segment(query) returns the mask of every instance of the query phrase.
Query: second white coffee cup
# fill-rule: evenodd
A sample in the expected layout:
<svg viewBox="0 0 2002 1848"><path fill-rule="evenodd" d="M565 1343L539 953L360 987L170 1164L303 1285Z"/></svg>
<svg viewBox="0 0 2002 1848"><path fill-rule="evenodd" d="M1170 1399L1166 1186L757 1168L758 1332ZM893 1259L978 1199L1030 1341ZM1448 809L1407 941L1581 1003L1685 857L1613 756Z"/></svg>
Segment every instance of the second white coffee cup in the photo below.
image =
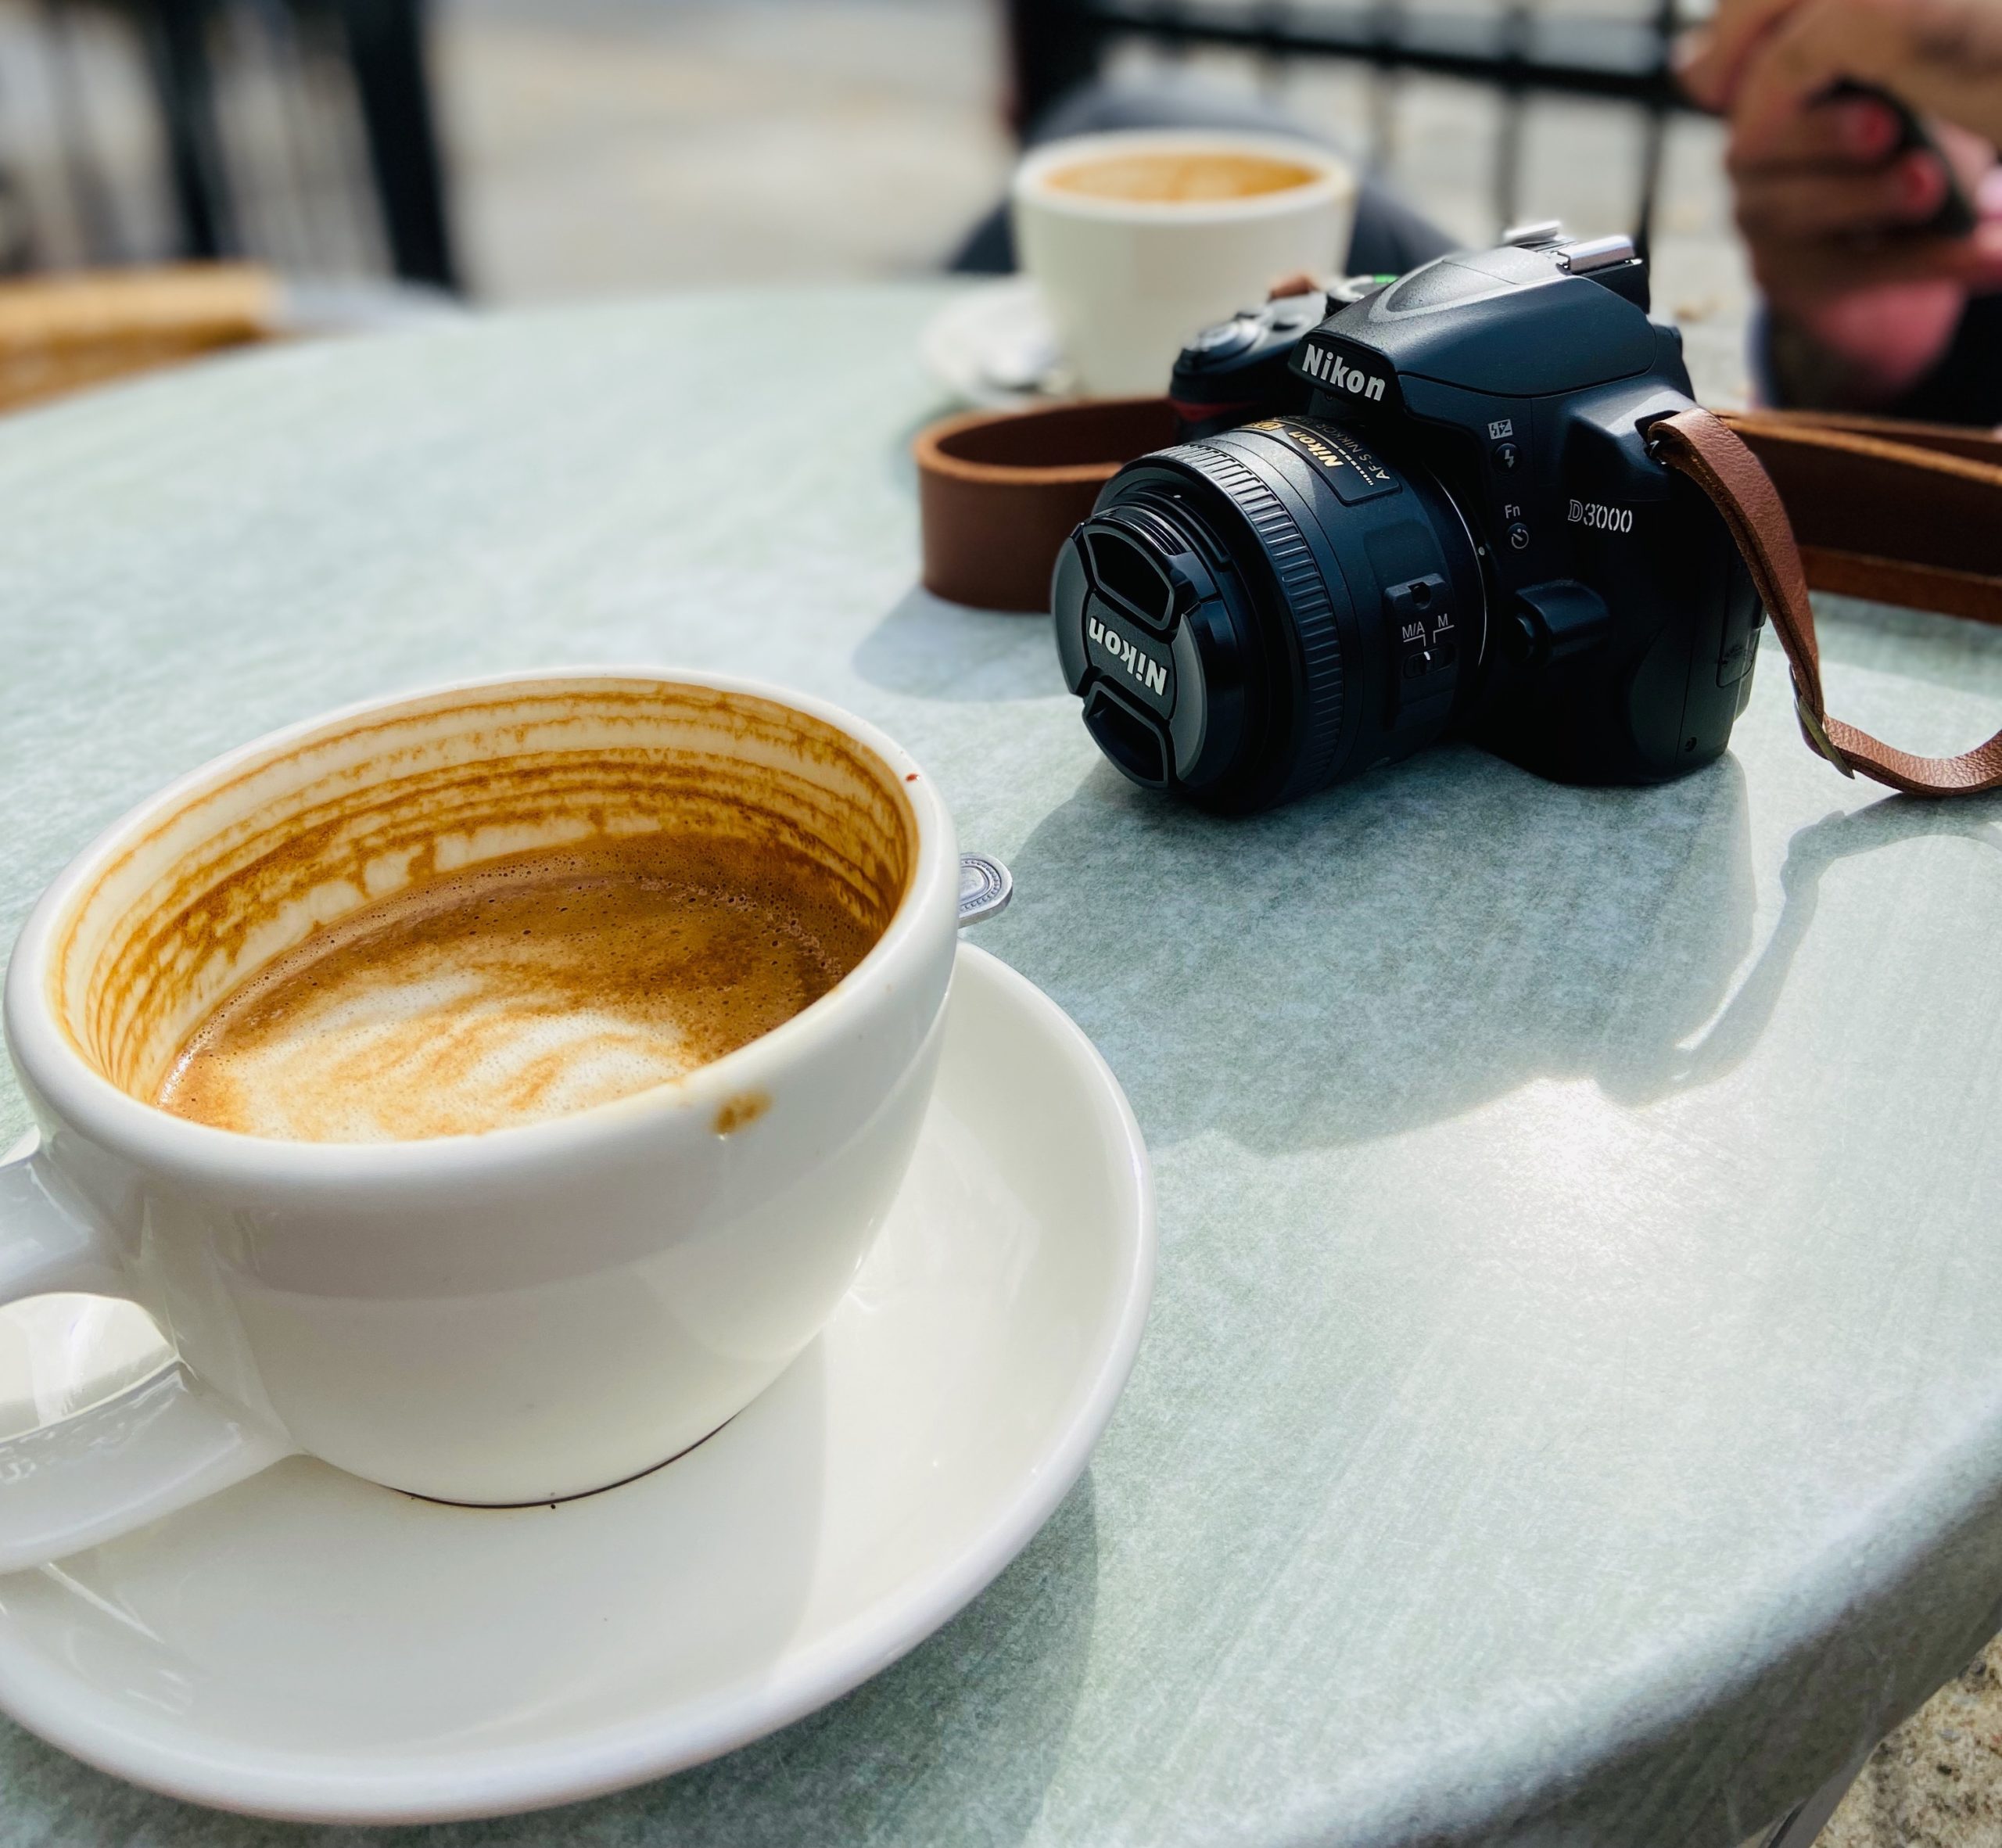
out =
<svg viewBox="0 0 2002 1848"><path fill-rule="evenodd" d="M1353 224L1356 182L1340 156L1301 139L1211 131L1130 131L1058 140L1033 150L1018 167L1010 196L1019 259L1046 300L1078 392L1097 397L1164 392L1175 357L1193 333L1264 300L1275 280L1301 272L1322 275L1341 267ZM1064 182L1096 163L1153 156L1200 157L1277 163L1299 174L1297 182L1232 196L1168 199L1109 196Z"/></svg>

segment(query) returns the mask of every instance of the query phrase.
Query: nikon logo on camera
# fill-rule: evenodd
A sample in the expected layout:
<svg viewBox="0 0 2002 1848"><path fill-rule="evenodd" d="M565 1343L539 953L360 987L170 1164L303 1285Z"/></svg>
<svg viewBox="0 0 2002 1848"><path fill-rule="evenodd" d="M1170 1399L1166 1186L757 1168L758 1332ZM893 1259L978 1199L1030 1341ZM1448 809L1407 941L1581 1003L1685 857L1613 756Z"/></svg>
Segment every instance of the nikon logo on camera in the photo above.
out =
<svg viewBox="0 0 2002 1848"><path fill-rule="evenodd" d="M1150 702L1166 707L1169 683L1169 664L1155 656L1150 650L1096 613L1087 614L1085 627L1089 649L1102 665L1119 669L1143 694L1151 696Z"/></svg>
<svg viewBox="0 0 2002 1848"><path fill-rule="evenodd" d="M1387 379L1362 371L1333 351L1309 342L1303 343L1297 361L1299 370L1329 391L1354 396L1366 402L1382 402L1386 392Z"/></svg>

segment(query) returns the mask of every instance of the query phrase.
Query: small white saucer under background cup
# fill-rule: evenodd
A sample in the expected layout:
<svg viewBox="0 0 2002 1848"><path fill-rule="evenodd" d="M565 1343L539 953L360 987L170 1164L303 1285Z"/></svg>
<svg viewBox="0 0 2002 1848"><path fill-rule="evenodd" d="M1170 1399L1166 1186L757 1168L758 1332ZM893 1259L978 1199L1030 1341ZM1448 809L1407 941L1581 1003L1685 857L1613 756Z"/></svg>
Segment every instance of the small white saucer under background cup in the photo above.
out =
<svg viewBox="0 0 2002 1848"><path fill-rule="evenodd" d="M1272 282L1286 275L1340 267L1354 212L1355 178L1339 156L1299 138L1206 131L1128 131L1064 139L1034 149L1017 167L1010 196L1019 260L1046 298L1078 391L1085 396L1132 396L1165 390L1175 358L1192 334L1264 300ZM1095 195L1052 185L1052 177L1099 159L1155 153L1256 156L1301 167L1312 176L1301 185L1236 197L1186 201L1136 200Z"/></svg>

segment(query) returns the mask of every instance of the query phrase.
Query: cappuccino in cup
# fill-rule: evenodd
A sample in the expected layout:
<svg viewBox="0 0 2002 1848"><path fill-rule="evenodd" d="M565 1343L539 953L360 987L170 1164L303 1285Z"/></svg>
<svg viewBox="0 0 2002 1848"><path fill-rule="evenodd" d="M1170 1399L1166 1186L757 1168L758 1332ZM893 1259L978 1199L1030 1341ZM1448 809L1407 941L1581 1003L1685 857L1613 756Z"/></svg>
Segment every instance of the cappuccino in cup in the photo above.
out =
<svg viewBox="0 0 2002 1848"><path fill-rule="evenodd" d="M1051 170L1046 182L1052 190L1094 198L1144 202L1182 203L1249 198L1312 185L1321 175L1318 167L1267 155L1211 149L1196 149L1182 152L1161 151L1101 156Z"/></svg>
<svg viewBox="0 0 2002 1848"><path fill-rule="evenodd" d="M680 1078L773 1029L831 990L859 962L888 917L854 917L805 856L711 837L651 833L513 854L412 885L323 928L232 992L199 1024L177 1055L154 1101L177 1116L256 1136L314 1141L364 1141L476 1134L595 1106Z"/></svg>

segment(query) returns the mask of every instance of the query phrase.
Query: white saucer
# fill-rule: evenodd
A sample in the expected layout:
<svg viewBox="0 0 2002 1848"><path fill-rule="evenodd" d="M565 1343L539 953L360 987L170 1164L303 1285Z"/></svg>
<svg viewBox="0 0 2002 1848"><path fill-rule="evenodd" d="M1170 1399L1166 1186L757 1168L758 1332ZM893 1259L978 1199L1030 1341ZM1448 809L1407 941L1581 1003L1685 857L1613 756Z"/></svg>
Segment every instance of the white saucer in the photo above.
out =
<svg viewBox="0 0 2002 1848"><path fill-rule="evenodd" d="M422 1502L298 1458L135 1536L0 1581L0 1706L45 1739L106 1770L178 1797L280 1817L379 1824L483 1815L562 1803L657 1777L742 1745L810 1711L884 1667L967 1603L1028 1541L1078 1478L1130 1370L1152 1286L1154 1215L1145 1146L1117 1082L1082 1033L1037 989L989 955L961 947L941 1077L910 1175L870 1259L828 1329L777 1383L715 1437L666 1468L618 1489L551 1509L473 1511Z"/></svg>
<svg viewBox="0 0 2002 1848"><path fill-rule="evenodd" d="M970 285L931 318L920 336L920 354L927 371L957 397L974 407L998 409L1016 408L1071 396L1069 379L1046 307L1035 285L1024 277L1010 276Z"/></svg>

